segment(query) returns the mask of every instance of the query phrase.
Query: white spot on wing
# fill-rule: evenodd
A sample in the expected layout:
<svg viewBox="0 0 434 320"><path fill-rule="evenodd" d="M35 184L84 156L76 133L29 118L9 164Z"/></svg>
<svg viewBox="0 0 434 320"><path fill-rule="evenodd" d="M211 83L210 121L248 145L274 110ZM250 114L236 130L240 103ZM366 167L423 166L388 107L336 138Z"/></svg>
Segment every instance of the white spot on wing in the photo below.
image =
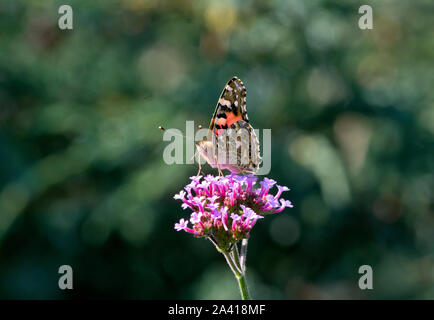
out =
<svg viewBox="0 0 434 320"><path fill-rule="evenodd" d="M231 102L230 101L223 98L220 98L219 100L219 104L229 107L231 106Z"/></svg>
<svg viewBox="0 0 434 320"><path fill-rule="evenodd" d="M239 85L238 82L234 82L235 84L235 85L240 92L242 90L242 86Z"/></svg>

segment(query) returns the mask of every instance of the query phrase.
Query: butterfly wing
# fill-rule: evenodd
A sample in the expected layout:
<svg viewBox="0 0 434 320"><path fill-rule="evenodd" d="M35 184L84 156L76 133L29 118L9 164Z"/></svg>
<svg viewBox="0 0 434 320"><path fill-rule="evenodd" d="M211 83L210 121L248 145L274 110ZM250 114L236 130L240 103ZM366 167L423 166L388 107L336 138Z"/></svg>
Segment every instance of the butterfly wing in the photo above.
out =
<svg viewBox="0 0 434 320"><path fill-rule="evenodd" d="M211 138L211 133L215 132L218 136L221 129L227 129L234 123L240 120L243 120L249 123L246 107L246 90L242 81L236 77L229 80L222 92L217 103L213 116L210 123L208 134L208 138Z"/></svg>
<svg viewBox="0 0 434 320"><path fill-rule="evenodd" d="M245 172L255 173L257 170L262 160L260 156L259 141L252 126L244 120L239 120L231 125L219 138L219 147L222 143L222 141L226 141L226 150L228 150L228 154L226 162L226 169L227 169L234 173Z"/></svg>
<svg viewBox="0 0 434 320"><path fill-rule="evenodd" d="M248 119L246 107L246 90L242 81L236 77L232 77L227 83L220 96L210 124L206 140L201 143L212 146L212 154L217 154L219 149L228 151L225 155L225 160L221 161L220 157L216 160L217 156L211 156L205 153L207 161L214 167L217 166L221 169L227 169L234 173L245 172L256 172L262 160L259 154L259 141Z"/></svg>

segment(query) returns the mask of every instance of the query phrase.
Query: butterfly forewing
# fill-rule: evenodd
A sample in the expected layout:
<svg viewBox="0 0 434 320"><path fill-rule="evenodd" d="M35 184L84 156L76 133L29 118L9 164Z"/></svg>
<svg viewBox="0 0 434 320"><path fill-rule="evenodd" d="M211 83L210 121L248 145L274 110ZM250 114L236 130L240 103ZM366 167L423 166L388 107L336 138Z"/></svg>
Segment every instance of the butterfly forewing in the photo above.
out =
<svg viewBox="0 0 434 320"><path fill-rule="evenodd" d="M259 141L248 119L246 107L246 90L241 80L234 76L226 85L221 94L211 121L206 139L197 144L199 153L203 156L212 167L216 167L220 169L227 169L234 173L247 172L256 172L261 161L259 153Z"/></svg>

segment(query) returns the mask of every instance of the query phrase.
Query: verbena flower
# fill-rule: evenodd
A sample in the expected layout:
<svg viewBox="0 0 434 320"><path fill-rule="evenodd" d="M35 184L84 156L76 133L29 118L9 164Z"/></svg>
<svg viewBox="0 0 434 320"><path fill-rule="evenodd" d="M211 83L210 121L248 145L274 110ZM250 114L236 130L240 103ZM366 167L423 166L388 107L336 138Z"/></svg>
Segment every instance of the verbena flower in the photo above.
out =
<svg viewBox="0 0 434 320"><path fill-rule="evenodd" d="M197 237L209 237L220 249L227 249L242 239L248 239L250 231L259 219L267 215L281 212L286 207L293 207L290 201L281 198L282 193L290 189L284 186L276 185L276 181L266 178L259 182L261 188L255 188L258 177L253 175L241 176L232 174L225 176L216 176L208 175L202 179L202 176L190 177L191 182L173 198L182 201L182 208L192 210L189 220L182 219L174 225L177 231L183 230ZM278 190L275 195L268 194L275 184Z"/></svg>

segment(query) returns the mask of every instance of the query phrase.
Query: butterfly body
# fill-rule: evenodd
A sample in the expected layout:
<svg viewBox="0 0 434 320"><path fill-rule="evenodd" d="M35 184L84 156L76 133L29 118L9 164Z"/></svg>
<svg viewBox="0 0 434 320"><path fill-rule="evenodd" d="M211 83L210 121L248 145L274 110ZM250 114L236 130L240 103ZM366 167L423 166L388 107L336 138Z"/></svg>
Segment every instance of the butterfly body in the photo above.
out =
<svg viewBox="0 0 434 320"><path fill-rule="evenodd" d="M205 139L196 143L196 147L199 154L202 157L214 168L218 168L220 173L224 168L236 174L243 172L255 173L257 170L262 160L259 154L259 142L253 128L250 124L247 114L246 107L246 90L243 83L237 77L233 77L226 85L219 99L209 127L208 133Z"/></svg>

